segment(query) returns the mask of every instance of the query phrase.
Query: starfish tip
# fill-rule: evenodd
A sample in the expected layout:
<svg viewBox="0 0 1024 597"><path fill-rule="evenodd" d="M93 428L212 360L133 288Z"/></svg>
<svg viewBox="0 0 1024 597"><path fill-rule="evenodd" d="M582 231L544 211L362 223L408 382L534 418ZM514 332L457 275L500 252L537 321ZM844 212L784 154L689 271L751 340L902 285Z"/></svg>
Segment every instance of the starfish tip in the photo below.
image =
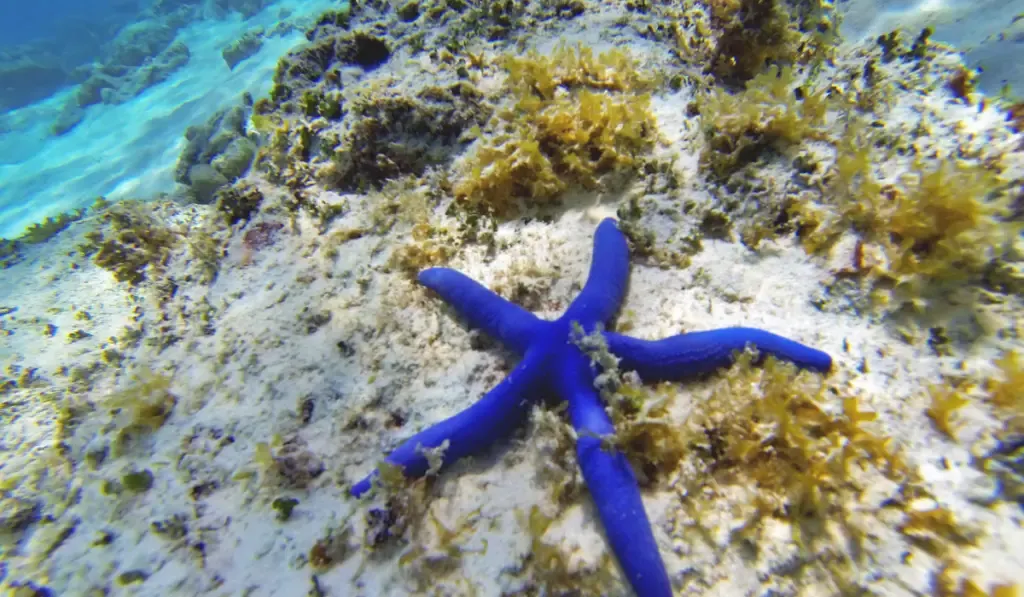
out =
<svg viewBox="0 0 1024 597"><path fill-rule="evenodd" d="M599 223L598 228L598 232L605 230L609 228L613 228L618 229L617 222L615 218L610 217L606 217Z"/></svg>
<svg viewBox="0 0 1024 597"><path fill-rule="evenodd" d="M448 268L438 267L423 269L417 276L417 280L422 284L429 287L432 287L449 276L448 274L453 271Z"/></svg>

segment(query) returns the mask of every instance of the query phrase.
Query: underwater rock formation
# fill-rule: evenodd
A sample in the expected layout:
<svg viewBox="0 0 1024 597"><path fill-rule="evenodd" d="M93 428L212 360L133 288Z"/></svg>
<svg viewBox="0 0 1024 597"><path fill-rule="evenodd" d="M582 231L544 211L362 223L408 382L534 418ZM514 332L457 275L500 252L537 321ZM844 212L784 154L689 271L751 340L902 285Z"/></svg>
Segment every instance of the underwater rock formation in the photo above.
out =
<svg viewBox="0 0 1024 597"><path fill-rule="evenodd" d="M431 87L421 90L414 96L391 94L352 108L352 118L347 130L336 146L329 150L333 165L327 180L341 189L354 189L366 187L380 187L386 180L404 175L421 175L430 166L448 162L462 145L459 141L462 132L473 126L483 125L491 111L482 102L482 96L470 85L455 84L448 88Z"/></svg>
<svg viewBox="0 0 1024 597"><path fill-rule="evenodd" d="M81 85L76 97L79 107L85 107L99 103L115 104L122 103L136 96L152 86L165 80L175 71L186 64L191 56L186 44L179 42L169 45L154 55L142 59L137 47L115 52L114 56L119 56L129 62L119 62L113 57L107 62L96 67L89 78Z"/></svg>
<svg viewBox="0 0 1024 597"><path fill-rule="evenodd" d="M164 14L185 9L195 18L223 18L233 11L240 14L243 19L248 19L262 10L271 3L270 0L155 0L150 9L157 14Z"/></svg>
<svg viewBox="0 0 1024 597"><path fill-rule="evenodd" d="M341 87L341 69L347 66L359 67L365 71L374 70L391 57L391 49L385 38L370 31L349 32L333 21L322 20L305 34L310 43L290 53L279 61L274 77L274 86L270 96L279 105L299 97L302 91L315 88L320 90Z"/></svg>
<svg viewBox="0 0 1024 597"><path fill-rule="evenodd" d="M15 56L14 52L0 52L0 81L4 81L0 88L0 109L9 110L19 108L49 96L70 82L70 73L55 61L40 57Z"/></svg>
<svg viewBox="0 0 1024 597"><path fill-rule="evenodd" d="M189 127L184 134L188 142L179 157L175 170L175 180L189 187L189 191L195 201L204 204L213 201L215 192L222 187L238 179L248 170L256 151L256 142L246 135L245 126L251 102L247 101L244 105L239 105L216 112L204 125Z"/></svg>
<svg viewBox="0 0 1024 597"><path fill-rule="evenodd" d="M269 0L209 0L203 3L208 12L213 12L216 16L221 17L225 16L228 12L236 12L240 14L243 19L248 19L262 10L272 2Z"/></svg>
<svg viewBox="0 0 1024 597"><path fill-rule="evenodd" d="M63 106L51 128L53 134L62 135L76 126L84 115L83 109L94 104L119 104L130 100L149 88L164 81L190 60L190 51L184 43L174 41L178 29L187 22L186 15L179 12L165 19L150 19L124 27L111 44L111 48L104 58L85 71L85 77L74 96Z"/></svg>
<svg viewBox="0 0 1024 597"><path fill-rule="evenodd" d="M229 69L233 70L237 64L256 54L262 46L264 32L262 28L259 28L248 31L228 46L223 49L221 53Z"/></svg>

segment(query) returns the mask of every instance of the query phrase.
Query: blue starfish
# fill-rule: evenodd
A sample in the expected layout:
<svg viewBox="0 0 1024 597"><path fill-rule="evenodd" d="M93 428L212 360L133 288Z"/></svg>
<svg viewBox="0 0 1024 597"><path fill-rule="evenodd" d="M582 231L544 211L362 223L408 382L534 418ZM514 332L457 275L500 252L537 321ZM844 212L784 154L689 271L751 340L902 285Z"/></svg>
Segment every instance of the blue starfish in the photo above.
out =
<svg viewBox="0 0 1024 597"><path fill-rule="evenodd" d="M670 596L673 592L642 502L638 482L626 457L601 440L616 433L594 382L600 369L578 345L579 331L603 334L610 352L620 359L620 370L635 370L643 381L674 380L714 371L733 362L735 353L749 347L808 369L828 371L833 363L829 354L759 329L737 327L676 335L659 341L647 341L605 331L604 327L617 311L625 293L629 269L628 242L612 219L606 219L599 225L594 238L594 255L586 285L560 318L549 322L502 298L461 273L447 268L431 268L420 273L418 280L456 308L472 327L478 328L522 356L522 360L504 380L469 408L414 435L386 457L386 462L401 467L407 477L422 477L429 467L424 451L449 443L443 454L444 466L485 449L523 422L533 397L551 392L568 402L569 418L577 433L577 459L602 522L606 536L630 585L642 597ZM370 489L377 470L350 489L357 498Z"/></svg>

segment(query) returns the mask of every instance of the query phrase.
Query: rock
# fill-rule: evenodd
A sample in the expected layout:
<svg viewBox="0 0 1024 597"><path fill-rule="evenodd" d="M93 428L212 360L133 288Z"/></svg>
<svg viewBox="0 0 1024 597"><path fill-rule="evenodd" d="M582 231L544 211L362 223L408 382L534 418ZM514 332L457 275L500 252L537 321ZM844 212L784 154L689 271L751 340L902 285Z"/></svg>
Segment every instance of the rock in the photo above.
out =
<svg viewBox="0 0 1024 597"><path fill-rule="evenodd" d="M410 175L421 175L431 166L448 162L461 148L460 138L464 131L487 121L491 111L484 105L482 96L471 86L458 83L448 87L427 86L414 95L401 93L381 94L372 101L352 106L347 117L347 132L332 151L333 173L329 183L345 191L366 188L379 188L389 179Z"/></svg>
<svg viewBox="0 0 1024 597"><path fill-rule="evenodd" d="M243 19L248 19L256 14L272 3L272 0L208 0L207 6L209 11L220 17L226 16L230 12L236 12L240 14Z"/></svg>
<svg viewBox="0 0 1024 597"><path fill-rule="evenodd" d="M21 533L29 526L39 520L41 507L40 502L9 496L0 499L0 534L8 535Z"/></svg>
<svg viewBox="0 0 1024 597"><path fill-rule="evenodd" d="M260 28L248 31L240 38L222 50L222 56L227 64L229 69L233 70L237 64L257 53L262 46L263 29Z"/></svg>
<svg viewBox="0 0 1024 597"><path fill-rule="evenodd" d="M177 30L159 21L149 20L126 26L113 40L110 54L105 62L109 64L138 67L143 65L146 61L155 58L170 46L176 36Z"/></svg>
<svg viewBox="0 0 1024 597"><path fill-rule="evenodd" d="M273 99L278 105L300 98L302 90L337 87L340 80L340 69L345 66L355 66L367 71L375 69L390 58L391 50L384 40L370 33L362 31L350 32L326 19L306 33L310 43L290 53L279 61L274 77L274 87L271 93Z"/></svg>
<svg viewBox="0 0 1024 597"><path fill-rule="evenodd" d="M9 110L22 107L48 97L70 83L70 74L57 63L35 58L15 58L0 52L0 109Z"/></svg>
<svg viewBox="0 0 1024 597"><path fill-rule="evenodd" d="M190 60L189 48L183 43L175 42L158 55L139 67L111 64L102 65L95 68L91 76L79 86L76 97L79 107L85 107L98 103L120 104L133 98L152 86L164 81Z"/></svg>
<svg viewBox="0 0 1024 597"><path fill-rule="evenodd" d="M191 191L197 203L206 204L211 203L215 197L216 191L229 183L228 179L209 164L197 164L188 169L188 178Z"/></svg>
<svg viewBox="0 0 1024 597"><path fill-rule="evenodd" d="M104 58L87 69L78 69L75 75L83 80L74 96L80 109L97 103L118 104L133 98L150 87L164 81L190 60L189 48L183 43L174 41L178 29L190 20L183 6L167 15L155 15L151 10L149 19L123 27L110 45ZM73 121L69 118L61 118L62 123L67 124Z"/></svg>
<svg viewBox="0 0 1024 597"><path fill-rule="evenodd" d="M257 147L255 141L246 135L245 126L251 106L248 98L243 104L219 111L202 125L189 127L185 132L186 146L180 154L175 170L175 180L188 187L196 202L207 203L212 201L217 190L245 175L254 159Z"/></svg>
<svg viewBox="0 0 1024 597"><path fill-rule="evenodd" d="M84 109L80 107L76 101L73 99L65 102L59 114L51 126L51 133L56 136L65 134L79 124L84 117Z"/></svg>
<svg viewBox="0 0 1024 597"><path fill-rule="evenodd" d="M247 137L238 137L233 140L224 151L212 161L211 165L229 181L237 180L246 173L255 156L257 145Z"/></svg>

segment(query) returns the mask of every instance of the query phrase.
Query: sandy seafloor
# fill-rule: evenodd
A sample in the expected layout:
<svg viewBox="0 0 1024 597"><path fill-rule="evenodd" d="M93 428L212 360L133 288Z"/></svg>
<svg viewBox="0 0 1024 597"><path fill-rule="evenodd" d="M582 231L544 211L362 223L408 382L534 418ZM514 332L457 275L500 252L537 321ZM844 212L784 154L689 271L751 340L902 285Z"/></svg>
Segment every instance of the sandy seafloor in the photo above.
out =
<svg viewBox="0 0 1024 597"><path fill-rule="evenodd" d="M566 504L556 504L538 471L550 463L550 441L535 424L488 453L447 470L429 489L429 503L413 542L376 553L359 545L368 505L347 497L347 486L371 470L384 451L417 430L463 409L499 381L515 363L501 349L470 331L438 300L386 266L390 254L408 240L408 225L348 240L331 255L322 246L330 234L369 226L381 196L312 189L322 203L347 205L325 230L303 213L291 218L272 208L287 194L253 172L249 179L269 199L257 220L286 222L275 244L255 252L244 249L241 229L218 231L226 250L215 279L204 282L187 241L176 248L165 271L133 289L75 251L94 222L87 217L45 244L26 247L23 260L0 273L0 364L11 378L36 372L3 395L0 472L3 494L2 574L5 588L19 595L45 586L58 595L484 595L544 593L545 579L528 563L532 537L522 522L534 505L554 520L541 539L559 549L582 578L598 569L615 571L585 491ZM999 482L977 464L1005 422L981 399L956 411L956 441L941 434L927 416L927 388L947 374L972 370L992 375L994 359L1005 350L1023 350L1019 296L985 308L983 330L939 353L928 343L928 319L884 318L829 302L826 289L853 252L852 242L840 242L829 256L809 256L791 235L767 241L756 253L732 237L705 240L688 267L665 267L635 258L623 314L635 336L649 338L732 325L761 327L828 351L837 363L826 383L839 395L855 395L878 416L869 428L893 439L925 491L908 509L951 511L973 540L960 543L939 532L940 557L899 531L902 513L882 510L892 484L868 473L857 504L866 550L848 574L867 595L941 595L936 578L943 569L986 590L1024 580L1024 517L1017 503L995 500ZM816 564L843 554L842 540L806 554L795 546L785 521L766 521L755 553L730 537L742 499L727 499L730 487L701 507L698 521L686 507L688 464L644 491L645 506L678 595L839 595L844 589ZM572 194L544 218L510 218L497 225L493 255L469 242L446 263L506 295L528 297L533 312L553 319L567 306L586 278L595 225L642 190L631 187L613 192ZM882 126L904 135L924 120L938 132L915 141L924 154L972 147L984 156L1003 155L1008 180L1024 178L1022 136L1009 130L1002 110L962 104L941 84L924 93L902 88ZM643 223L664 243L698 227L698 217L679 208L684 201L714 207L720 199L697 171L704 136L685 108L693 93L658 90L651 101L660 137L655 154L672 157L679 188L651 190ZM545 49L562 40L602 49L628 42L642 64L664 65L661 47L628 28L607 28L625 10L612 6L535 33L528 45ZM163 423L94 464L125 422L126 410L110 411L119 392L155 375L168 380L174 407ZM323 473L286 487L267 475L255 456L260 443L289 447L307 469ZM679 384L671 419L682 427L723 381L716 377ZM436 76L438 65L399 53L369 78L411 81ZM181 235L213 219L212 207L166 203L154 212ZM315 570L307 560L313 545L332 531L350 545L334 565ZM109 495L103 484L144 469L154 476L150 490ZM862 48L850 44L839 49L836 68L857 64ZM290 519L278 521L271 503L281 497L298 500ZM442 549L440 527L461 530L454 551ZM103 352L114 346L124 356L120 366L105 364ZM84 385L58 372L89 369ZM617 578L601 594L629 594ZM480 50L493 56L503 48L481 43ZM763 193L783 192L768 178ZM430 221L448 222L439 207Z"/></svg>

